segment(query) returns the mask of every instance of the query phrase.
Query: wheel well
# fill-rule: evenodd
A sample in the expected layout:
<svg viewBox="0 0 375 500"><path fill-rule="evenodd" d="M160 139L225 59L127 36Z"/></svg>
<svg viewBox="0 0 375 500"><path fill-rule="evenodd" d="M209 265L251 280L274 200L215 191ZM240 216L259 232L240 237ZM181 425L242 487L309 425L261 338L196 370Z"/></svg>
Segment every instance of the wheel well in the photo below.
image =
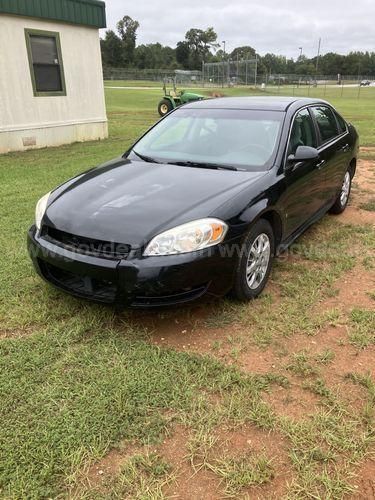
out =
<svg viewBox="0 0 375 500"><path fill-rule="evenodd" d="M351 177L353 178L356 172L357 160L356 158L353 158L350 163L350 164L349 168L351 173Z"/></svg>
<svg viewBox="0 0 375 500"><path fill-rule="evenodd" d="M275 239L275 247L277 250L277 248L280 243L282 239L282 221L279 215L276 211L269 211L264 213L259 217L259 218L267 220L271 225L272 227Z"/></svg>

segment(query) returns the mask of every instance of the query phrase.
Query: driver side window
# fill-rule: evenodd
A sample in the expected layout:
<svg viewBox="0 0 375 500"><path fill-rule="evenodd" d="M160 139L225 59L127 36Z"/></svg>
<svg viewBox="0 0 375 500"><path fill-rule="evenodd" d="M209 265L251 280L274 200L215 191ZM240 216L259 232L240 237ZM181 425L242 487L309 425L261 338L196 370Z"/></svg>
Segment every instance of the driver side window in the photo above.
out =
<svg viewBox="0 0 375 500"><path fill-rule="evenodd" d="M288 155L295 154L298 147L301 146L308 146L316 148L317 146L317 142L315 130L313 122L308 109L303 109L296 115L293 123L289 142Z"/></svg>

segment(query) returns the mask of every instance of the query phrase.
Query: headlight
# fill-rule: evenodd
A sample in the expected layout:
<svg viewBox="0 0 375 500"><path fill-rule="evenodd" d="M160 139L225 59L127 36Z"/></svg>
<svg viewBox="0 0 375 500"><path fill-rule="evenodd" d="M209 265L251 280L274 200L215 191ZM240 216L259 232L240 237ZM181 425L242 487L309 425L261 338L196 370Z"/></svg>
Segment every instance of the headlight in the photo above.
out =
<svg viewBox="0 0 375 500"><path fill-rule="evenodd" d="M212 218L206 218L181 225L162 233L153 238L144 251L144 256L156 256L178 254L191 252L219 244L223 241L228 228L227 224L220 220Z"/></svg>
<svg viewBox="0 0 375 500"><path fill-rule="evenodd" d="M35 223L38 230L40 230L41 224L42 219L45 213L50 193L48 193L42 197L37 203L35 213Z"/></svg>

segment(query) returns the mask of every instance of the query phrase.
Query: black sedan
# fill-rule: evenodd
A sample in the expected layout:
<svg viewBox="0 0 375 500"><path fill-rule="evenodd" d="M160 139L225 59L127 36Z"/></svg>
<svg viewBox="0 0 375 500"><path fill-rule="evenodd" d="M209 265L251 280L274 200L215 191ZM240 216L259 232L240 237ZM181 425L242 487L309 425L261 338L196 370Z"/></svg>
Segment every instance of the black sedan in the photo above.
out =
<svg viewBox="0 0 375 500"><path fill-rule="evenodd" d="M274 97L247 97L214 99L191 103L175 110L159 121L122 156L73 178L43 197L36 207L36 222L28 232L28 249L36 270L48 282L74 295L108 303L119 303L134 307L147 307L183 303L207 294L222 295L229 292L241 301L254 298L263 290L270 273L273 257L286 248L309 226L329 211L339 215L347 206L359 148L356 129L344 120L330 104L321 100Z"/></svg>

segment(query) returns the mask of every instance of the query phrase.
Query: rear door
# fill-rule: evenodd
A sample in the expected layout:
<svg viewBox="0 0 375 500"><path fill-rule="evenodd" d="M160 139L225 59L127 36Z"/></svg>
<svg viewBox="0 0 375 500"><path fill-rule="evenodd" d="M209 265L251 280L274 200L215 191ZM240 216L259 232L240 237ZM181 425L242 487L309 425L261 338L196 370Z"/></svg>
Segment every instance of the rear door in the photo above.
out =
<svg viewBox="0 0 375 500"><path fill-rule="evenodd" d="M285 175L286 189L280 200L285 214L285 223L286 235L290 236L318 211L325 203L324 193L325 185L325 174L322 168L320 168L321 159L316 160L311 160L298 163L293 168L285 170ZM305 108L297 112L292 122L286 156L294 154L299 146L308 146L318 148L318 143L317 132L312 118L308 108Z"/></svg>
<svg viewBox="0 0 375 500"><path fill-rule="evenodd" d="M352 158L352 146L348 127L345 121L338 113L334 111L335 116L338 124L339 134L336 146L336 151L338 158L335 168L327 172L327 180L328 188L333 199L335 200L339 194L345 174Z"/></svg>
<svg viewBox="0 0 375 500"><path fill-rule="evenodd" d="M325 175L324 189L322 193L328 204L335 200L340 189L348 163L347 157L350 152L350 147L347 141L348 138L347 127L342 131L334 110L328 106L324 105L316 105L311 108L312 114L315 120L318 132L319 146L318 150L322 161L321 168Z"/></svg>

